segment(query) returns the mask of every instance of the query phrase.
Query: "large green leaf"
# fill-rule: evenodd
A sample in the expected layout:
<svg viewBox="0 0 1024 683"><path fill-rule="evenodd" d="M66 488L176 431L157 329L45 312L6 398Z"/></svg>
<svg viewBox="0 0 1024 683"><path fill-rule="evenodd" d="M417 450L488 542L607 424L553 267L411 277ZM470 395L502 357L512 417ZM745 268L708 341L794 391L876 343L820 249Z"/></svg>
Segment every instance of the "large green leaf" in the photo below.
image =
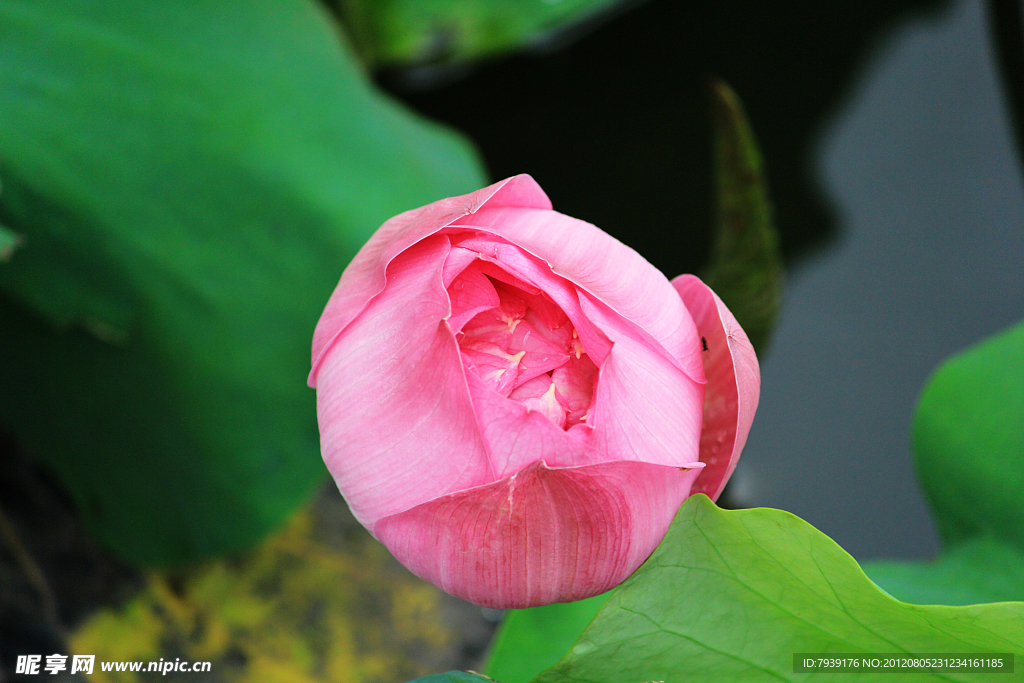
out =
<svg viewBox="0 0 1024 683"><path fill-rule="evenodd" d="M1018 492L1024 483L1024 364L1024 323L947 360L937 371L924 390L915 418L914 451L920 478L933 505L947 549L932 563L900 562L876 562L865 565L864 570L880 586L899 599L920 604L966 604L1024 599L1024 505Z"/></svg>
<svg viewBox="0 0 1024 683"><path fill-rule="evenodd" d="M947 360L939 367L922 394L914 424L914 452L919 476L935 511L946 547L936 561L929 563L901 562L871 562L863 567L876 583L899 599L922 604L965 604L1024 599L1024 500L1019 493L1024 485L1024 324L1020 324Z"/></svg>
<svg viewBox="0 0 1024 683"><path fill-rule="evenodd" d="M364 59L375 66L454 62L478 57L538 41L550 32L586 18L613 4L618 0L564 0L539 2L535 0L329 0L337 8Z"/></svg>
<svg viewBox="0 0 1024 683"><path fill-rule="evenodd" d="M763 352L775 323L782 296L783 265L761 153L752 129L737 95L723 81L715 81L711 87L714 135L716 194L716 218L715 241L706 282L721 298L735 316L758 353Z"/></svg>
<svg viewBox="0 0 1024 683"><path fill-rule="evenodd" d="M954 545L976 536L991 536L1024 551L1024 446L1024 322L1019 324L949 359L940 366L923 391L913 425L913 450L919 478L935 513L943 540Z"/></svg>
<svg viewBox="0 0 1024 683"><path fill-rule="evenodd" d="M1011 545L991 538L980 537L958 545L943 554L936 561L927 563L886 561L871 562L861 565L865 572L874 582L894 597L905 602L921 604L963 605L1007 601L1024 601L1024 554Z"/></svg>
<svg viewBox="0 0 1024 683"><path fill-rule="evenodd" d="M484 669L486 674L505 683L527 683L544 670L560 660L603 606L609 595L605 594L570 603L560 603L525 609L509 610L495 636Z"/></svg>
<svg viewBox="0 0 1024 683"><path fill-rule="evenodd" d="M0 420L57 471L100 537L126 558L147 563L172 563L247 546L284 517L322 476L313 394L305 385L313 327L344 266L373 230L394 213L485 184L469 145L447 131L418 119L374 91L342 45L331 21L312 0L211 0L207 2L76 0L1 0L0 5L0 222L25 237L24 246L0 270L0 356Z"/></svg>
<svg viewBox="0 0 1024 683"><path fill-rule="evenodd" d="M537 683L649 681L759 681L834 680L834 674L793 674L793 654L800 652L864 653L1020 653L1024 647L1024 602L959 607L906 605L889 597L868 580L854 560L830 539L790 513L767 509L724 511L701 494L686 500L664 542L634 575L614 591L600 613L561 662L537 678ZM991 674L957 673L905 673L900 681L948 680L955 681L990 680ZM857 681L892 681L891 673L860 671ZM1007 680L1022 680L1019 672Z"/></svg>
<svg viewBox="0 0 1024 683"><path fill-rule="evenodd" d="M20 237L0 224L0 263L6 262L11 256L13 252L20 244Z"/></svg>
<svg viewBox="0 0 1024 683"><path fill-rule="evenodd" d="M11 256L13 252L20 244L21 240L20 236L15 233L4 226L0 224L0 263L6 262ZM2 187L0 187L0 193L2 193Z"/></svg>

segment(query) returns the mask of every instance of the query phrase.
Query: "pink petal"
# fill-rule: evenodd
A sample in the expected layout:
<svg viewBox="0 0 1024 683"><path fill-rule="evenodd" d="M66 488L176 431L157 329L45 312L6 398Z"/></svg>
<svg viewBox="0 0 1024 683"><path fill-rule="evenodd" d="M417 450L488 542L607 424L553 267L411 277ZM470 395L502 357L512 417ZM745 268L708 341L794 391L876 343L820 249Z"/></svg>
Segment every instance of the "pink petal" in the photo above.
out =
<svg viewBox="0 0 1024 683"><path fill-rule="evenodd" d="M541 290L529 282L514 274L524 271L513 263L506 264L502 262L502 253L515 259L528 260L534 258L503 240L497 240L490 236L482 238L475 236L468 240L452 230L447 230L446 234L451 238L461 239L459 245L466 245L466 249L486 249L486 253L474 252L480 260L476 265L484 274L493 279L498 283L503 283L528 294L541 295Z"/></svg>
<svg viewBox="0 0 1024 683"><path fill-rule="evenodd" d="M576 331L586 352L596 364L600 364L610 348L609 340L587 318L581 310L577 288L569 281L553 272L545 262L520 248L501 239L495 239L485 236L476 236L469 238L456 238L461 248L477 250L484 262L479 266L485 274L530 293L544 293L569 320Z"/></svg>
<svg viewBox="0 0 1024 683"><path fill-rule="evenodd" d="M699 470L688 470L636 462L617 462L570 469L552 469L541 461L506 479L473 489L455 493L378 521L374 534L415 574L450 593L478 605L495 608L519 608L577 600L605 592L623 581L649 556L664 535Z"/></svg>
<svg viewBox="0 0 1024 683"><path fill-rule="evenodd" d="M704 401L704 386L679 368L655 343L638 334L636 330L600 303L581 292L580 302L586 316L597 325L614 345L599 370L595 398L587 422L593 429L588 444L608 460L625 459L678 467L689 466L697 461ZM699 349L699 338L692 341Z"/></svg>
<svg viewBox="0 0 1024 683"><path fill-rule="evenodd" d="M540 375L520 385L509 395L510 399L517 402L528 410L540 413L556 426L564 429L567 414L564 408L557 398L555 386L548 375Z"/></svg>
<svg viewBox="0 0 1024 683"><path fill-rule="evenodd" d="M498 392L506 396L514 387L546 373L565 363L569 356L567 351L548 341L526 321L520 321L514 334L500 341L490 339L486 336L467 336L459 342L461 350L474 364L484 377L489 376Z"/></svg>
<svg viewBox="0 0 1024 683"><path fill-rule="evenodd" d="M682 275L671 281L694 319L708 350L703 352L706 379L703 427L700 444L700 461L707 465L694 486L694 493L703 493L716 500L735 468L750 429L759 399L760 380L758 360L746 335L719 297L694 275Z"/></svg>
<svg viewBox="0 0 1024 683"><path fill-rule="evenodd" d="M496 344L485 341L473 341L468 343L464 342L459 344L460 350L466 363L466 370L468 374L478 377L501 396L505 397L509 395L515 386L518 375L519 365L524 352L512 354L506 352Z"/></svg>
<svg viewBox="0 0 1024 683"><path fill-rule="evenodd" d="M521 295L528 308L525 318L548 339L560 346L565 346L570 343L572 333L571 327L565 324L569 322L566 315L553 301L550 297L542 293L534 295L523 291ZM506 285L498 284L497 289L501 290Z"/></svg>
<svg viewBox="0 0 1024 683"><path fill-rule="evenodd" d="M522 404L501 395L469 369L465 375L493 473L492 481L504 478L540 460L544 460L553 467L568 467L593 464L602 461L590 452L581 440L573 438L540 411L530 409Z"/></svg>
<svg viewBox="0 0 1024 683"><path fill-rule="evenodd" d="M451 315L448 321L454 333L459 332L467 322L471 320L479 313L496 307L499 302L498 294L490 281L478 269L466 268L456 277L447 288L451 303Z"/></svg>
<svg viewBox="0 0 1024 683"><path fill-rule="evenodd" d="M494 480L467 390L458 346L447 322L448 296L441 283L441 266L450 246L446 237L438 235L422 241L393 260L387 271L393 276L386 289L352 321L324 355L318 375L317 404L323 459L358 520L370 528L377 520L445 494Z"/></svg>
<svg viewBox="0 0 1024 683"><path fill-rule="evenodd" d="M478 261L479 255L475 252L460 248L453 243L452 248L445 262L442 275L444 286L447 288L462 271L472 264Z"/></svg>
<svg viewBox="0 0 1024 683"><path fill-rule="evenodd" d="M570 427L586 419L593 399L596 380L597 368L587 355L583 355L578 359L574 356L570 356L569 361L553 371L552 376L558 398L568 412L567 421Z"/></svg>
<svg viewBox="0 0 1024 683"><path fill-rule="evenodd" d="M387 221L360 250L345 270L318 323L314 334L312 350L312 368L308 382L311 387L316 387L318 370L324 354L340 333L365 308L372 298L384 290L386 281L385 270L392 259L412 245L444 228L460 218L477 211L485 205L497 208L524 207L539 209L551 209L550 201L533 179L527 175L519 175L466 195L441 200L432 204L402 213Z"/></svg>
<svg viewBox="0 0 1024 683"><path fill-rule="evenodd" d="M533 326L525 319L516 329L512 340L513 348L522 348L525 352L519 371L517 385L551 371L563 364L568 360L569 355L566 349L550 341L545 337L544 330Z"/></svg>
<svg viewBox="0 0 1024 683"><path fill-rule="evenodd" d="M499 388L499 393L506 396L513 387L554 369L567 361L572 332L566 316L541 294L530 294L497 281L495 288L500 299L500 307L482 312L463 327L464 336L459 338L462 350L484 374L500 373L495 385L508 383L508 391ZM528 309L528 305L541 307L541 313L548 309L548 320L535 310ZM560 326L555 329L549 329L548 323Z"/></svg>
<svg viewBox="0 0 1024 683"><path fill-rule="evenodd" d="M452 226L465 226L490 231L549 263L554 272L578 286L648 333L679 361L683 371L699 381L702 376L700 353L686 342L696 334L694 323L665 276L636 252L591 224L556 212L527 208L504 208L500 210L488 205L469 217L460 218Z"/></svg>

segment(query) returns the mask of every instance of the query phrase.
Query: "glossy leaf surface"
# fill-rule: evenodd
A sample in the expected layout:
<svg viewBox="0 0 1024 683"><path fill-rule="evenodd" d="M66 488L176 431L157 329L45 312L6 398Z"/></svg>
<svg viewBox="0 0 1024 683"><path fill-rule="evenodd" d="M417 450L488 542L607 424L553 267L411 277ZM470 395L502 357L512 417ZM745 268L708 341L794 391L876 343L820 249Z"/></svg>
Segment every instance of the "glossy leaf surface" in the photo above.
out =
<svg viewBox="0 0 1024 683"><path fill-rule="evenodd" d="M719 680L738 681L833 680L833 674L793 674L793 652L1020 652L1024 644L1024 602L959 607L907 605L890 598L869 581L852 558L827 537L789 513L767 509L728 511L717 508L704 496L694 496L684 504L664 542L643 567L618 588L564 659L535 680L541 683L584 680L593 683L633 680ZM891 673L858 672L858 681L892 681ZM979 680L980 674L945 673L940 679L950 681ZM902 674L901 681L940 680L933 674Z"/></svg>

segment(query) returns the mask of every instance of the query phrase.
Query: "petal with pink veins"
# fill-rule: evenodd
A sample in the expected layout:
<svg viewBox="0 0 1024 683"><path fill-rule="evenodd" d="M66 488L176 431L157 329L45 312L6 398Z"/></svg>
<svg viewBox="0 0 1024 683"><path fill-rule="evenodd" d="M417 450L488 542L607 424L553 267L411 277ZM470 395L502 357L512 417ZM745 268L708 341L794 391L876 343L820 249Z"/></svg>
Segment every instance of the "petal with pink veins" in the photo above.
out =
<svg viewBox="0 0 1024 683"><path fill-rule="evenodd" d="M491 235L483 238L476 237L471 240L463 240L463 243L468 244L468 248L486 248L487 252L477 252L478 262L476 266L486 275L491 278L497 283L503 283L528 294L540 294L541 290L513 273L522 271L516 268L514 264L499 263L501 251L494 249L496 241ZM502 240L498 240L506 254L516 259L530 259L528 255ZM445 235L452 235L447 230Z"/></svg>
<svg viewBox="0 0 1024 683"><path fill-rule="evenodd" d="M743 330L718 296L698 278L692 275L681 275L672 281L682 300L691 313L707 348L703 353L706 379L704 410L704 424L700 441L700 460L707 465L694 484L694 493L703 493L716 500L735 468L750 429L758 403L760 384L759 366L754 350Z"/></svg>
<svg viewBox="0 0 1024 683"><path fill-rule="evenodd" d="M509 399L519 403L529 411L535 411L543 415L560 429L565 427L567 413L563 405L559 402L554 384L548 375L540 375L520 385L509 395Z"/></svg>
<svg viewBox="0 0 1024 683"><path fill-rule="evenodd" d="M531 324L528 317L517 326L510 340L511 349L522 349L525 353L521 363L517 385L553 370L566 362L569 357L569 351L566 345L561 345L545 336L551 330L545 330L542 323L536 326Z"/></svg>
<svg viewBox="0 0 1024 683"><path fill-rule="evenodd" d="M584 314L580 306L579 294L576 286L566 279L554 273L544 261L505 241L484 236L475 236L458 242L464 248L477 250L484 262L479 266L485 274L532 294L546 295L553 303L571 322L585 350L596 364L601 364L610 347L609 341ZM696 334L695 327L693 333L694 339Z"/></svg>
<svg viewBox="0 0 1024 683"><path fill-rule="evenodd" d="M568 345L560 345L552 341L523 317L516 317L498 309L490 309L479 314L463 327L462 334L458 337L460 348L465 356L470 359L482 378L488 381L504 397L516 386L548 372L566 362L569 356Z"/></svg>
<svg viewBox="0 0 1024 683"><path fill-rule="evenodd" d="M585 441L570 437L569 433L553 422L541 411L529 409L525 405L499 394L470 368L466 368L466 380L488 456L494 481L508 476L539 460L544 460L554 467L568 467L594 464L601 461L588 448Z"/></svg>
<svg viewBox="0 0 1024 683"><path fill-rule="evenodd" d="M479 256L476 252L469 250L460 248L452 241L452 247L445 261L442 272L443 284L447 289L450 285L461 272L471 265L478 262ZM448 234L450 241L452 236Z"/></svg>
<svg viewBox="0 0 1024 683"><path fill-rule="evenodd" d="M439 496L494 480L468 392L459 349L445 318L449 311L448 296L441 282L441 265L449 248L447 239L439 234L407 250L389 264L389 285L353 320L324 357L318 376L317 407L323 458L358 520L369 528L381 517L392 515Z"/></svg>
<svg viewBox="0 0 1024 683"><path fill-rule="evenodd" d="M489 231L548 263L555 274L565 278L607 305L614 311L648 332L679 361L684 371L699 381L701 364L700 352L687 343L695 333L694 323L665 276L635 251L589 223L556 212L529 208L506 208L497 210L489 204L472 215L460 218L453 225Z"/></svg>
<svg viewBox="0 0 1024 683"><path fill-rule="evenodd" d="M567 410L567 426L571 427L587 419L595 391L597 368L587 355L576 356L572 355L566 363L553 371L552 378L558 398Z"/></svg>
<svg viewBox="0 0 1024 683"><path fill-rule="evenodd" d="M588 441L594 450L604 454L604 460L625 459L681 467L697 462L704 400L704 386L682 370L663 353L659 352L629 324L625 324L602 304L581 293L580 302L585 313L614 344L599 370L595 396L587 422L594 429ZM692 342L699 347L699 337Z"/></svg>
<svg viewBox="0 0 1024 683"><path fill-rule="evenodd" d="M374 528L375 535L415 574L450 593L478 605L495 608L518 608L577 600L605 592L626 579L650 555L664 535L699 471L637 462L617 462L574 468L550 468L540 461L510 477L494 483L442 497L379 521Z"/></svg>
<svg viewBox="0 0 1024 683"><path fill-rule="evenodd" d="M500 296L505 296L505 292L521 300L532 318L531 323L540 330L550 331L550 333L545 332L546 336L561 343L567 341L569 332L565 331L565 325L568 321L566 314L554 302L550 297L542 292L534 293L517 288L513 289L510 285L500 282L494 285Z"/></svg>
<svg viewBox="0 0 1024 683"><path fill-rule="evenodd" d="M463 356L468 362L466 370L478 377L493 390L503 397L508 396L515 386L519 370L525 351L514 353L507 352L500 346L490 341L474 339L464 340L458 345Z"/></svg>
<svg viewBox="0 0 1024 683"><path fill-rule="evenodd" d="M475 269L466 268L456 277L447 288L451 304L451 315L448 321L454 333L461 331L464 325L478 314L498 306L499 302L498 294L488 278Z"/></svg>
<svg viewBox="0 0 1024 683"><path fill-rule="evenodd" d="M544 210L551 210L550 199L529 175L518 175L469 194L445 199L403 213L385 222L360 250L345 270L315 329L312 347L312 367L308 382L311 387L317 387L317 374L323 355L338 336L356 317L374 297L384 290L386 282L385 269L396 256L418 242L450 225L458 219L478 211L485 205L497 208L523 207Z"/></svg>

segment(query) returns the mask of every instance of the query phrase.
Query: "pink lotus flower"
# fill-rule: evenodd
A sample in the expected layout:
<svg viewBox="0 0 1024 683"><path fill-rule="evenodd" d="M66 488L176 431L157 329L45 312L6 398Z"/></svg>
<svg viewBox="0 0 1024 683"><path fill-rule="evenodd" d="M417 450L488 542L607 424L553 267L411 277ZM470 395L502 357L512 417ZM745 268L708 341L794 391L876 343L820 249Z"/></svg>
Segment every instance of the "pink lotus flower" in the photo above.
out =
<svg viewBox="0 0 1024 683"><path fill-rule="evenodd" d="M637 253L588 223L554 212L546 195L530 176L520 175L465 196L442 200L387 220L347 267L319 322L314 335L310 385L316 388L323 459L357 519L411 571L454 595L485 607L523 607L581 599L609 590L630 575L656 548L685 497L698 492L717 498L735 466L757 407L760 380L757 360L744 332L716 295L695 276L683 275L670 282Z"/></svg>

